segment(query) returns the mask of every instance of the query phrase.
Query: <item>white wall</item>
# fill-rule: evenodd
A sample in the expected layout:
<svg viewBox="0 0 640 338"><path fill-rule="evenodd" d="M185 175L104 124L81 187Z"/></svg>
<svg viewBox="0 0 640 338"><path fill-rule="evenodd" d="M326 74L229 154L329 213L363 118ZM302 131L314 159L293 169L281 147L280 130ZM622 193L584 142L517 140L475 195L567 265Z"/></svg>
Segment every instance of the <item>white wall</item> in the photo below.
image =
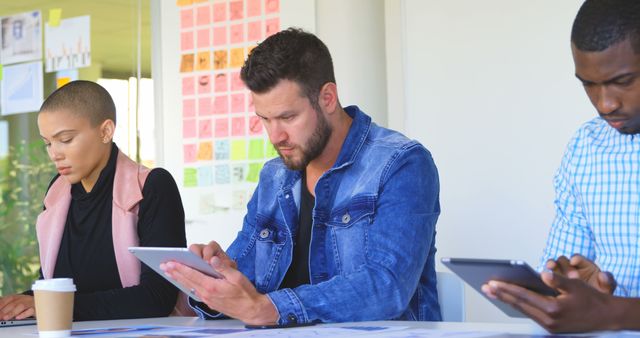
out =
<svg viewBox="0 0 640 338"><path fill-rule="evenodd" d="M388 65L403 72L404 92L389 98L390 102L400 100L406 107L404 116L389 115L390 125L399 126L411 137L419 140L431 150L440 173L442 214L437 226L438 256L523 259L537 266L554 211L552 177L560 161L565 145L581 123L596 115L574 74L569 42L571 25L581 0L482 0L449 0L445 1L405 0L394 9L401 14L402 47L401 60L387 59ZM499 311L467 287L467 321L509 321Z"/></svg>

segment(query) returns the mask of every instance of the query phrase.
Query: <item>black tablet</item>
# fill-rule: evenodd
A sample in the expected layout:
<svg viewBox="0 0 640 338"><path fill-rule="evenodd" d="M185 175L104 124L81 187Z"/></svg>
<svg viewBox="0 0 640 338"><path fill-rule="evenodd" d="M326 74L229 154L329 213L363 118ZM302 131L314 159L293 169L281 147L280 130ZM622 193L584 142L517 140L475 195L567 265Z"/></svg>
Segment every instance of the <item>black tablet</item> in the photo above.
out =
<svg viewBox="0 0 640 338"><path fill-rule="evenodd" d="M491 299L485 296L481 289L482 285L491 280L503 281L523 287L543 295L549 295L554 296L558 294L555 290L547 286L541 279L539 274L524 261L510 260L478 259L458 258L442 258L442 263L467 283L474 289L484 296L506 314L512 317L527 317L509 305L496 299Z"/></svg>

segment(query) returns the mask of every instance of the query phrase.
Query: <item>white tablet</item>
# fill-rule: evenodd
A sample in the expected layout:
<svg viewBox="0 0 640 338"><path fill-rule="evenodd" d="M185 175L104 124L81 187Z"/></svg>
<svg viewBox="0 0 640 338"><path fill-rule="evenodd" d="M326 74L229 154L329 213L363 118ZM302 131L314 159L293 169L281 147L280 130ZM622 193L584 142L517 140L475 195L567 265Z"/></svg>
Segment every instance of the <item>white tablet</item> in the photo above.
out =
<svg viewBox="0 0 640 338"><path fill-rule="evenodd" d="M224 278L217 272L204 260L186 248L162 247L129 247L128 250L144 263L189 296L197 301L203 301L196 296L190 293L190 290L164 274L160 268L160 264L173 261L183 264L209 276L216 278Z"/></svg>

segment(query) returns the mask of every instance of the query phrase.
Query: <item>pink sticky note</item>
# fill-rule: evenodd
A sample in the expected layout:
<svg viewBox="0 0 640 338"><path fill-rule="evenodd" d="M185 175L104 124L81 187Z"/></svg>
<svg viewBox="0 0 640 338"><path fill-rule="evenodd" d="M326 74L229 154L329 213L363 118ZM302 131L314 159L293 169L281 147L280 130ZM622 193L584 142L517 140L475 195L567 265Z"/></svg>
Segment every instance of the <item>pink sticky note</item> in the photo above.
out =
<svg viewBox="0 0 640 338"><path fill-rule="evenodd" d="M229 109L228 96L226 95L222 95L220 96L216 96L214 100L214 114L227 114L229 113Z"/></svg>
<svg viewBox="0 0 640 338"><path fill-rule="evenodd" d="M190 163L195 162L196 158L197 148L195 144L187 144L185 145L184 146L184 162L186 163Z"/></svg>
<svg viewBox="0 0 640 338"><path fill-rule="evenodd" d="M238 72L233 72L229 75L231 75L231 91L235 91L244 90L245 86L243 82L240 77L240 73Z"/></svg>
<svg viewBox="0 0 640 338"><path fill-rule="evenodd" d="M255 111L255 108L252 96L250 95L248 95L248 103L247 112L252 113L256 112Z"/></svg>
<svg viewBox="0 0 640 338"><path fill-rule="evenodd" d="M205 49L211 46L210 40L210 36L209 32L210 32L209 28L204 28L206 29L202 29L198 30L197 35L197 47L201 49Z"/></svg>
<svg viewBox="0 0 640 338"><path fill-rule="evenodd" d="M214 47L219 47L217 46L225 45L227 42L227 29L226 25L221 27L214 27L213 30L213 43Z"/></svg>
<svg viewBox="0 0 640 338"><path fill-rule="evenodd" d="M203 138L211 138L213 134L212 125L212 121L211 119L207 119L205 120L200 120L198 124L198 137L202 139Z"/></svg>
<svg viewBox="0 0 640 338"><path fill-rule="evenodd" d="M194 119L184 119L183 122L183 138L191 138L196 137L196 120Z"/></svg>
<svg viewBox="0 0 640 338"><path fill-rule="evenodd" d="M243 24L235 24L237 25L232 25L230 31L230 42L233 43L240 43L244 42L244 35Z"/></svg>
<svg viewBox="0 0 640 338"><path fill-rule="evenodd" d="M248 22L247 33L247 40L251 42L256 42L262 39L262 23L263 22L259 21Z"/></svg>
<svg viewBox="0 0 640 338"><path fill-rule="evenodd" d="M181 24L181 28L190 28L194 26L194 22L193 11L192 9L183 9L185 10L181 10L180 17Z"/></svg>
<svg viewBox="0 0 640 338"><path fill-rule="evenodd" d="M181 40L181 50L189 50L193 49L194 45L193 32L189 31L185 32L182 32L180 42Z"/></svg>
<svg viewBox="0 0 640 338"><path fill-rule="evenodd" d="M183 102L183 117L195 117L195 100L193 99L185 99Z"/></svg>
<svg viewBox="0 0 640 338"><path fill-rule="evenodd" d="M228 137L229 135L229 121L226 117L222 119L215 119L215 137L217 138L224 137Z"/></svg>
<svg viewBox="0 0 640 338"><path fill-rule="evenodd" d="M213 6L213 18L214 22L221 22L227 20L227 15L226 2L222 2L224 3L214 3Z"/></svg>
<svg viewBox="0 0 640 338"><path fill-rule="evenodd" d="M184 77L182 80L182 94L185 95L193 95L195 90L195 79L192 75L191 77Z"/></svg>
<svg viewBox="0 0 640 338"><path fill-rule="evenodd" d="M208 25L211 21L211 7L207 4L208 5L198 7L196 10L196 21L197 25Z"/></svg>
<svg viewBox="0 0 640 338"><path fill-rule="evenodd" d="M216 93L220 93L228 91L229 86L228 88L227 74L225 73L217 73L219 74L215 74L215 85L214 89Z"/></svg>
<svg viewBox="0 0 640 338"><path fill-rule="evenodd" d="M266 37L268 37L278 32L280 27L279 18L274 18L266 21L265 30Z"/></svg>
<svg viewBox="0 0 640 338"><path fill-rule="evenodd" d="M239 20L243 18L244 17L243 12L243 2L241 1L233 1L229 3L230 20Z"/></svg>
<svg viewBox="0 0 640 338"><path fill-rule="evenodd" d="M198 94L206 94L211 93L211 77L208 75L202 75L198 77Z"/></svg>
<svg viewBox="0 0 640 338"><path fill-rule="evenodd" d="M279 0L265 0L265 10L267 14L277 13L279 10Z"/></svg>
<svg viewBox="0 0 640 338"><path fill-rule="evenodd" d="M213 114L213 112L211 106L211 98L209 97L198 98L198 116L208 116Z"/></svg>
<svg viewBox="0 0 640 338"><path fill-rule="evenodd" d="M254 136L255 135L261 135L263 132L263 124L261 120L258 116L251 116L249 120L249 131L250 135Z"/></svg>
<svg viewBox="0 0 640 338"><path fill-rule="evenodd" d="M231 124L231 136L244 136L246 135L245 130L245 118L243 117L236 117L232 119Z"/></svg>
<svg viewBox="0 0 640 338"><path fill-rule="evenodd" d="M245 112L245 95L244 93L240 93L238 94L232 94L231 97L231 112L234 113L241 113Z"/></svg>
<svg viewBox="0 0 640 338"><path fill-rule="evenodd" d="M261 13L261 0L248 0L247 3L247 15L248 17L259 16Z"/></svg>

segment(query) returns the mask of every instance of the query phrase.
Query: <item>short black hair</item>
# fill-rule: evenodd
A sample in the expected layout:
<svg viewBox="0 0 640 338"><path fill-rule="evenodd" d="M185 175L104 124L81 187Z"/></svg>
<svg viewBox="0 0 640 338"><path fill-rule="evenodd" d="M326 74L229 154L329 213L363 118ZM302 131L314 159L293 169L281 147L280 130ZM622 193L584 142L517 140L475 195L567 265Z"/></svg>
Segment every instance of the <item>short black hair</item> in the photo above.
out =
<svg viewBox="0 0 640 338"><path fill-rule="evenodd" d="M636 54L640 54L640 1L636 0L586 0L582 5L574 21L571 34L571 41L578 50L590 52L603 51L611 46L627 39L631 42L633 50Z"/></svg>
<svg viewBox="0 0 640 338"><path fill-rule="evenodd" d="M88 118L92 126L96 126L109 119L116 123L116 111L114 101L106 89L94 82L83 80L77 80L68 83L54 91L43 103L40 109L40 113L47 112L66 111L76 115Z"/></svg>
<svg viewBox="0 0 640 338"><path fill-rule="evenodd" d="M288 28L269 37L251 51L241 70L241 79L252 92L259 93L264 93L276 86L279 81L284 79L296 82L301 88L304 96L308 98L313 107L318 109L318 94L323 85L329 82L336 83L331 55L327 47L318 37L299 28Z"/></svg>

